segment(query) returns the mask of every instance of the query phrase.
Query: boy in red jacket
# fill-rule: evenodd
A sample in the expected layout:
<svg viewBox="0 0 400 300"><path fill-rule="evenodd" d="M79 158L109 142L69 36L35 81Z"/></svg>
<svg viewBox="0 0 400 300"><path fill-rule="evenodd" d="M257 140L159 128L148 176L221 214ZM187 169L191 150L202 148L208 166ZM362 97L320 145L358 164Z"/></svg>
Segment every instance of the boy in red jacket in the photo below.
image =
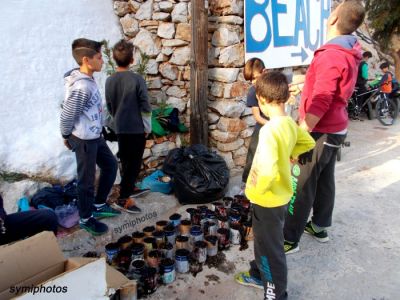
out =
<svg viewBox="0 0 400 300"><path fill-rule="evenodd" d="M337 150L344 141L347 133L348 117L346 110L347 102L353 92L357 79L358 69L361 59L361 48L356 39L352 34L361 24L365 15L365 11L360 1L350 0L343 2L332 12L327 21L327 38L328 42L317 50L308 70L300 104L299 115L300 126L310 132L316 143L314 150L299 156L299 165L293 175L299 176L294 179L297 185L295 197L290 204L284 227L285 247L286 254L297 252L299 248L298 243L303 232L310 234L320 242L327 242L329 238L326 229L331 226L335 195L335 184L334 173ZM311 221L307 222L311 209L313 209L313 215Z"/></svg>

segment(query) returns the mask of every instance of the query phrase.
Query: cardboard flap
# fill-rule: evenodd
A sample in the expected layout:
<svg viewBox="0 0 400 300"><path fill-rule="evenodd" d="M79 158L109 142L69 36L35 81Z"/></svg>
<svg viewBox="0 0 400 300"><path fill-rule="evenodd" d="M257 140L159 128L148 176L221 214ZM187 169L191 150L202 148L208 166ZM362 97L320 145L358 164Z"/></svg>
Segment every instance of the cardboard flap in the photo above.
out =
<svg viewBox="0 0 400 300"><path fill-rule="evenodd" d="M108 289L113 289L117 290L130 281L127 277L120 272L115 269L107 264L106 267L106 280Z"/></svg>
<svg viewBox="0 0 400 300"><path fill-rule="evenodd" d="M12 244L6 245L0 247L0 291L8 290L12 286L24 281L40 273L64 262L65 259L58 245L56 238L52 232L42 232L30 238ZM32 284L37 284L41 282L35 282Z"/></svg>

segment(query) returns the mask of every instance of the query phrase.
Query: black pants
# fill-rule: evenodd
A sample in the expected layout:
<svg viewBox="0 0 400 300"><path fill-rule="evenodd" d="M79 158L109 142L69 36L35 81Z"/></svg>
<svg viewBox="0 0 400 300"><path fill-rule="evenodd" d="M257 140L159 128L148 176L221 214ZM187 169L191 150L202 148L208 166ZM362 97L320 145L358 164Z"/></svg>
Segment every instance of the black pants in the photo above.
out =
<svg viewBox="0 0 400 300"><path fill-rule="evenodd" d="M263 281L264 289L264 299L287 299L287 272L286 257L284 251L284 246L283 227L286 211L286 205L272 208L266 208L253 203L252 220L254 235L254 245L255 261L250 262L250 275Z"/></svg>
<svg viewBox="0 0 400 300"><path fill-rule="evenodd" d="M296 196L289 204L288 213L285 220L284 233L285 240L292 242L298 242L300 239L312 208L313 210L312 222L318 226L323 227L331 227L335 196L335 179L334 175L336 159L337 148L324 144L324 142L334 145L340 145L344 142L346 135L311 133L316 142L316 145L313 151L311 161L303 165L297 164L300 168L300 174L295 180L297 181Z"/></svg>
<svg viewBox="0 0 400 300"><path fill-rule="evenodd" d="M43 231L53 231L56 235L58 226L56 214L52 210L48 209L37 209L39 210L31 211L21 212L10 214L5 216L4 221L4 225L6 229L6 234L0 234L0 245L8 243L31 236Z"/></svg>
<svg viewBox="0 0 400 300"><path fill-rule="evenodd" d="M256 124L254 128L253 134L252 134L247 154L245 168L244 166L242 177L242 182L246 183L250 171L257 147L259 138L259 132L261 128L261 125L257 124Z"/></svg>
<svg viewBox="0 0 400 300"><path fill-rule="evenodd" d="M120 193L120 198L125 198L129 197L132 193L134 188L135 183L139 174L141 168L142 160L146 142L145 135L143 134L118 134L119 155L121 162L122 168L121 172Z"/></svg>
<svg viewBox="0 0 400 300"><path fill-rule="evenodd" d="M94 203L99 204L105 203L115 180L118 167L116 159L102 137L92 140L82 140L72 135L68 140L76 156L78 180L77 184L78 194L78 204L79 214L81 218L87 218L92 215L93 205ZM97 192L95 197L95 184L96 164L100 169L100 175Z"/></svg>

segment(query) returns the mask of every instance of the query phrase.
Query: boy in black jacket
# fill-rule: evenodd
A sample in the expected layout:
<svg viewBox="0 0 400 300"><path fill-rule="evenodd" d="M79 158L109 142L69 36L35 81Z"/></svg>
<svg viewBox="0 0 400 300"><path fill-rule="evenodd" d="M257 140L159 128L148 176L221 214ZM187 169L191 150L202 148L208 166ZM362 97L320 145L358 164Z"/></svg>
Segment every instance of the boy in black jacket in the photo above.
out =
<svg viewBox="0 0 400 300"><path fill-rule="evenodd" d="M143 154L145 148L146 138L151 131L151 108L148 98L146 83L142 76L129 70L129 65L133 63L133 45L125 40L121 40L113 47L113 57L117 64L117 72L112 75L107 79L105 91L107 107L112 117L113 126L117 135L119 150L119 154L122 166L120 189L120 193L118 205L126 211L133 213L140 213L141 211L136 205L133 198L144 194L150 190L142 190L135 187L135 183L141 167Z"/></svg>

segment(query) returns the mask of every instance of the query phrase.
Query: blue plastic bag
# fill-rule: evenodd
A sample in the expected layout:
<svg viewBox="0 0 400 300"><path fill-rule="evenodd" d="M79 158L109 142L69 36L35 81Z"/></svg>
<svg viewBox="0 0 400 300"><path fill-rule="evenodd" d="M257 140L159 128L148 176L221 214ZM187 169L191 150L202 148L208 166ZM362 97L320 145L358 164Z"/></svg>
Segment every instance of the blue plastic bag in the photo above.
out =
<svg viewBox="0 0 400 300"><path fill-rule="evenodd" d="M143 179L143 180L140 187L142 189L149 189L153 192L158 192L166 194L170 194L172 191L172 187L171 180L169 176L164 174L161 170L157 170L151 174Z"/></svg>

